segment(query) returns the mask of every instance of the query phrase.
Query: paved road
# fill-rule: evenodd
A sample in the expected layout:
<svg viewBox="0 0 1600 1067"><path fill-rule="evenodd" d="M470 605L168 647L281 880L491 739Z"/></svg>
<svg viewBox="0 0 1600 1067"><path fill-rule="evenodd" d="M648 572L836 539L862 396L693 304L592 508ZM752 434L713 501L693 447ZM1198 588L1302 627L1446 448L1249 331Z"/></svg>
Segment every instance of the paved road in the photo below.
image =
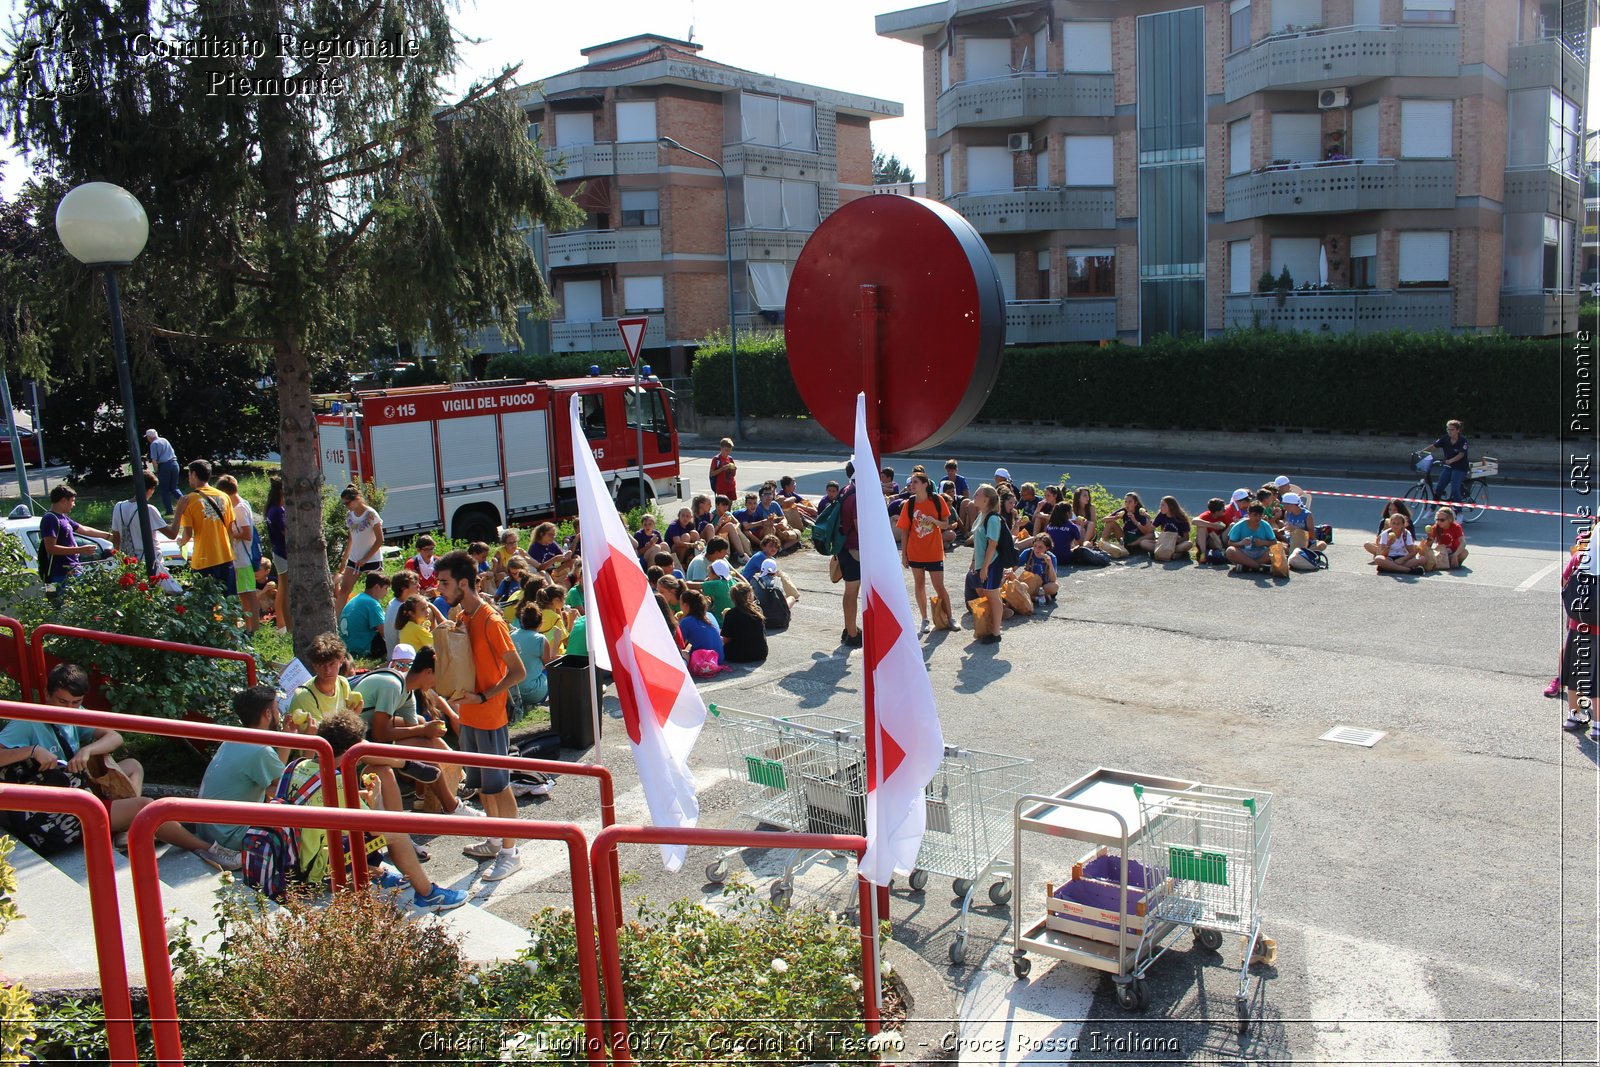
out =
<svg viewBox="0 0 1600 1067"><path fill-rule="evenodd" d="M1009 908L982 903L973 913L967 968L945 961L957 923L948 880L936 877L923 893L896 893L895 941L932 961L966 1003L964 1062L1059 1062L1067 1057L1135 1062L1594 1062L1596 746L1559 731L1560 709L1539 694L1552 673L1562 625L1556 587L1564 533L1559 519L1489 516L1470 530L1471 569L1412 580L1374 575L1357 543L1379 505L1326 498L1315 505L1319 520L1336 526L1331 570L1280 583L1185 565L1136 564L1069 576L1054 611L1009 624L1000 646L973 645L968 632L932 635L925 649L947 739L962 746L1032 757L1035 788L1048 793L1101 764L1274 791L1278 799L1267 919L1280 955L1266 982L1262 1026L1242 1042L1233 1025L1234 942L1213 954L1181 946L1152 969L1152 1009L1137 1019L1118 1009L1109 983L1068 965L1036 961L1030 983L1015 983L1009 971ZM804 551L783 560L804 593L789 632L772 637L770 660L704 686L709 701L766 714L817 712L860 718L861 656L838 647L839 601L819 556ZM1178 496L1189 506L1276 473L1192 474L1159 470L1069 468L1075 480ZM526 871L492 891L491 910L518 919L565 893L565 861L553 850L530 847ZM695 752L707 825L743 826L740 784L727 775L721 734L709 727ZM651 848L626 852L630 896L716 895L701 879L710 851L694 850L680 876L664 875ZM837 473L837 458L742 455L742 482L793 472L809 492ZM617 774L623 821L645 819L624 737L613 721L597 756ZM551 797L524 804L526 815L593 822L589 787L569 777ZM1061 882L1074 855L1033 850L1016 901L1033 916L1046 879ZM799 902L843 907L847 886L841 866L814 865L799 877ZM1334 724L1385 731L1373 749L1317 741ZM1555 490L1504 489L1496 499L1521 506L1555 507ZM781 854L735 859L762 886L782 871ZM1402 487L1305 479L1307 489L1384 493ZM1058 476L1064 465L1010 464L1018 480ZM469 866L436 847L436 868L466 879ZM706 486L706 456L685 462L693 485ZM965 569L970 550L957 550L951 567ZM969 478L988 467L963 460Z"/></svg>

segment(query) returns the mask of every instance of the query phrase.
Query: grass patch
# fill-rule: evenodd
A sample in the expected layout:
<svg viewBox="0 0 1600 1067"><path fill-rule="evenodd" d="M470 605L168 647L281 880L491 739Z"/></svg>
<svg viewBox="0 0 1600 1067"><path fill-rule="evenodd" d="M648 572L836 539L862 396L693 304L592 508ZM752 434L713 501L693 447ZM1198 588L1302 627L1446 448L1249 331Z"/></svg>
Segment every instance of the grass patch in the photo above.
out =
<svg viewBox="0 0 1600 1067"><path fill-rule="evenodd" d="M198 788L210 758L198 753L181 739L157 735L126 733L124 737L125 747L121 756L130 756L138 760L144 768L147 783Z"/></svg>

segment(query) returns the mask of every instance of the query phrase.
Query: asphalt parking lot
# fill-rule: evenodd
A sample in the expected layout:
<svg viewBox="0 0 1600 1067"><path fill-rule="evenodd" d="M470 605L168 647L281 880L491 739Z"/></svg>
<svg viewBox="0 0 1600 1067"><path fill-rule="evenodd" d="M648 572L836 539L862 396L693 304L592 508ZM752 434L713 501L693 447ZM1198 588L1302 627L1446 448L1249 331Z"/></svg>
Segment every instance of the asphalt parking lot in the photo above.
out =
<svg viewBox="0 0 1600 1067"><path fill-rule="evenodd" d="M1596 746L1560 729L1561 705L1539 695L1553 673L1563 625L1556 584L1566 536L1559 518L1495 514L1469 529L1469 568L1415 579L1376 576L1358 545L1380 504L1325 496L1314 511L1337 528L1328 571L1277 581L1191 565L1139 563L1067 575L1055 608L1008 624L999 646L974 645L970 628L923 639L946 739L954 745L1031 758L1035 791L1049 793L1100 765L1273 791L1277 808L1265 914L1279 957L1264 974L1260 1026L1241 1040L1234 1024L1233 983L1240 947L1229 939L1216 954L1182 944L1152 968L1151 1009L1140 1017L1124 1012L1098 974L1039 959L1027 984L1010 974L1010 906L1037 913L1046 879L1060 883L1071 857L1040 856L1007 907L976 898L965 966L946 958L957 924L949 880L935 876L923 892L895 891L895 942L931 962L965 1006L964 1062L1059 1062L1066 1058L1148 1062L1593 1062L1596 1054ZM860 721L862 654L839 647L839 588L828 584L825 561L807 549L780 561L803 593L788 632L770 637L770 659L704 685L707 701L760 714L819 712ZM530 845L524 872L490 890L489 910L519 921L537 907L566 900L565 860L557 850ZM1174 491L1191 508L1264 476L1073 468L1074 481L1103 481L1115 490ZM628 897L716 896L702 874L712 852L694 849L680 874L666 876L652 847L624 852ZM695 749L705 825L742 827L740 782L729 775L715 722ZM838 472L838 458L742 456L741 485L792 472L812 494ZM621 822L646 820L621 725L611 718L595 757L617 775ZM523 815L596 824L592 788L567 777L548 798L522 802ZM844 907L850 884L842 865L817 864L798 877L797 906ZM762 887L782 870L783 855L763 852L733 861ZM1335 724L1384 731L1372 749L1318 741ZM432 865L447 883L472 869L440 840ZM1554 508L1555 491L1503 488L1496 501ZM1387 493L1401 488L1298 478L1310 490ZM1062 464L1011 464L1016 480L1059 475ZM685 460L692 485L706 485L706 457ZM971 555L958 548L950 562L953 586ZM970 480L994 466L962 462Z"/></svg>

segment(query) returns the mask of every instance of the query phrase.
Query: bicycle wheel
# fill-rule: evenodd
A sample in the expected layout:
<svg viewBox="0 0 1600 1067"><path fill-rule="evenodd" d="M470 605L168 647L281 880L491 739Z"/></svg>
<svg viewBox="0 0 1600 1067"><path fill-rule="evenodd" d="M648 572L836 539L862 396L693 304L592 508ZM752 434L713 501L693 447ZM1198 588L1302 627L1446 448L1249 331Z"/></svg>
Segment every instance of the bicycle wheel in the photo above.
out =
<svg viewBox="0 0 1600 1067"><path fill-rule="evenodd" d="M1417 531L1417 537L1422 537L1421 528L1431 517L1436 506L1432 488L1425 480L1419 480L1405 494L1404 499L1411 513L1413 524Z"/></svg>
<svg viewBox="0 0 1600 1067"><path fill-rule="evenodd" d="M1488 483L1485 479L1473 478L1466 481L1463 487L1463 500L1456 505L1459 520L1464 523L1472 522L1484 514L1489 501Z"/></svg>

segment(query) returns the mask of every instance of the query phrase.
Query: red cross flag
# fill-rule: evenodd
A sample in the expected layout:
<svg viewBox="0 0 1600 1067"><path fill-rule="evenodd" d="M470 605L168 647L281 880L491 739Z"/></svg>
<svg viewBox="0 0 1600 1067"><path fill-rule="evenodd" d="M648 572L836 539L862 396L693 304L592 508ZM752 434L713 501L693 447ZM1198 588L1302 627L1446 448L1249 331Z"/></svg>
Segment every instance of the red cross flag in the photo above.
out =
<svg viewBox="0 0 1600 1067"><path fill-rule="evenodd" d="M867 772L866 826L867 850L860 863L860 873L875 885L887 886L894 875L907 876L914 870L926 824L925 791L943 757L944 743L932 688L917 639L896 543L883 495L872 484L866 492L855 492L859 544L863 614ZM873 482L879 467L867 430L865 393L857 397L855 463L857 472Z"/></svg>
<svg viewBox="0 0 1600 1067"><path fill-rule="evenodd" d="M611 664L637 769L653 826L694 826L698 816L697 790L686 760L705 722L706 710L633 551L633 546L589 449L573 449L585 579L590 593L586 608L591 620L588 632L593 650L603 647ZM663 862L669 872L679 870L685 854L684 846L662 846ZM579 415L579 396L573 395L571 409L573 441L584 441Z"/></svg>

